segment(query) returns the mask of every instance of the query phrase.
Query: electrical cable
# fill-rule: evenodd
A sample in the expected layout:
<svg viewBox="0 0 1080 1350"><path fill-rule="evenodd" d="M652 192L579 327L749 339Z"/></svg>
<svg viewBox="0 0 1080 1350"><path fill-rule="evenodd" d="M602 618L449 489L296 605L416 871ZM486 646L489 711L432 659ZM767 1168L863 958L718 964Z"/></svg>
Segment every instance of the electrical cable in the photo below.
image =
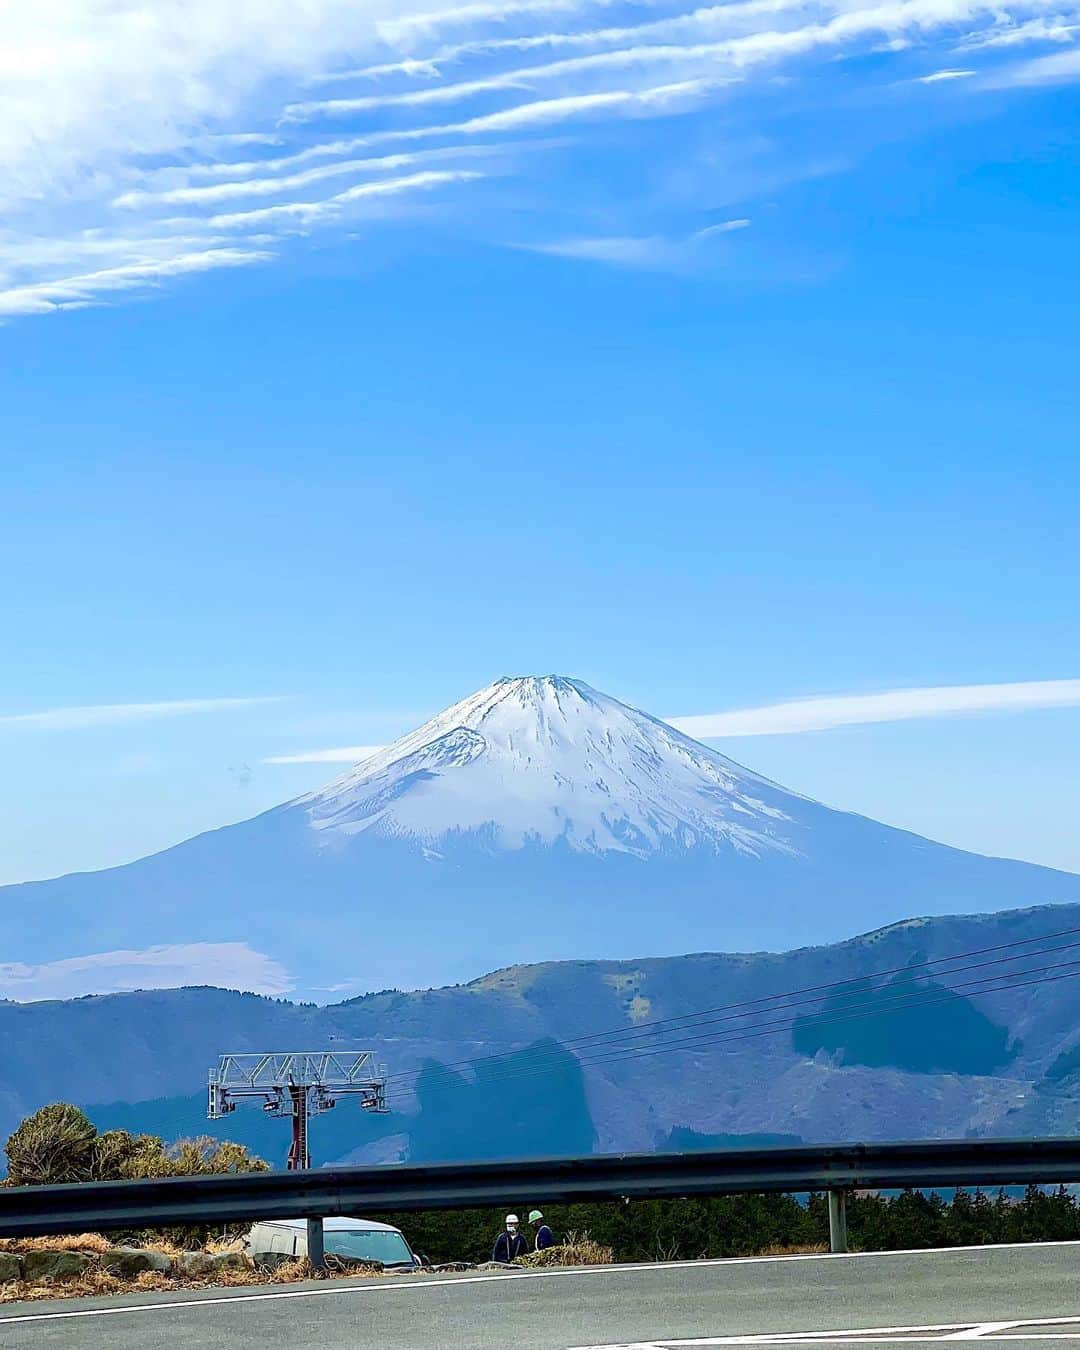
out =
<svg viewBox="0 0 1080 1350"><path fill-rule="evenodd" d="M595 1043L608 1040L635 1042L647 1038L738 1019L752 1015L732 1010L757 1008L762 1013L785 1011L815 1002L832 992L893 974L927 970L949 962L954 969L930 972L931 978L957 974L1080 947L1080 940L1034 951L1016 952L1012 955L956 966L968 957L1025 947L1038 942L1048 942L1080 932L1080 928L1073 928L1035 938L1030 938L876 972L871 974L729 1004L675 1017L569 1038L549 1048L541 1048L531 1058L537 1061L556 1055L561 1061L566 1050L592 1043L589 1049L616 1049L617 1045L605 1046ZM473 1068L488 1061L503 1061L512 1051L449 1062L442 1069ZM387 1080L388 1087L402 1086L402 1080L414 1079L423 1069L413 1069L390 1075ZM764 1004L778 1004L785 1000L786 1006L760 1007ZM813 997L797 999L803 993Z"/></svg>
<svg viewBox="0 0 1080 1350"><path fill-rule="evenodd" d="M645 1048L631 1047L602 1047L602 1053L591 1057L574 1057L579 1068L651 1057L657 1054L683 1052L791 1031L799 1021L817 1027L861 1020L867 1017L885 1015L946 1002L956 997L958 989L970 989L971 993L992 994L1076 977L1080 971L1071 969L1080 965L1079 960L987 976L955 986L918 990L883 1003L861 1004L832 1015L810 1015L778 1022L758 1024ZM517 1080L565 1069L570 1066L564 1056L557 1063L542 1068L528 1063L511 1065L507 1073L499 1076L499 1085L511 1079ZM426 1091L434 1091L459 1088L461 1084L433 1083ZM403 1101L402 1090L388 1094L388 1100ZM1032 974L1038 978L1015 983L1020 977ZM1068 970L1068 974L1048 975L1047 971ZM992 987L977 989L981 984Z"/></svg>

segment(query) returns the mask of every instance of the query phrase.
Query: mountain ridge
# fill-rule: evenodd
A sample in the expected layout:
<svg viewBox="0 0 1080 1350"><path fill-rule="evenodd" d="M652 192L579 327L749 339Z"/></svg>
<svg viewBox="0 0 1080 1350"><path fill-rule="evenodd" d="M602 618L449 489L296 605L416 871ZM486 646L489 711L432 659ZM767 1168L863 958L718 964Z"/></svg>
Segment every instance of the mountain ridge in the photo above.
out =
<svg viewBox="0 0 1080 1350"><path fill-rule="evenodd" d="M481 971L524 962L676 955L690 951L773 951L836 940L921 913L933 915L1080 901L1080 877L1031 864L968 853L789 791L645 713L568 677L507 677L471 695L316 791L117 868L0 888L0 995L31 997L137 985L158 978L159 984L229 984L329 1002L342 994L395 985L415 988L467 981Z"/></svg>
<svg viewBox="0 0 1080 1350"><path fill-rule="evenodd" d="M476 1136L477 1157L525 1150L587 1149L590 1129L598 1151L649 1150L680 1129L711 1136L794 1134L805 1140L1057 1133L1074 1129L1080 1104L1080 986L1075 979L987 990L959 988L971 975L935 976L932 970L1007 944L1055 946L1080 928L1080 906L1042 906L991 915L932 917L904 922L834 944L759 955L716 953L622 961L544 963L494 971L463 985L408 992L390 990L322 1007L208 988L145 991L30 1004L0 1003L0 1039L7 1067L0 1099L0 1136L43 1102L63 1098L85 1105L99 1125L188 1134L204 1129L205 1074L221 1052L338 1042L373 1048L400 1084L393 1114L373 1133L356 1115L343 1114L321 1133L313 1126L317 1160L447 1156ZM768 1003L799 990L857 980L892 1008L896 969L933 1001L880 1016L814 1025L804 1018L816 1005L799 1004L788 1025L770 1027L777 1014L754 1013L769 1034L740 1040L716 1027L690 1048L612 1060L589 1051L580 1038L617 1033L629 1046L641 1046L642 1027L724 1006ZM498 1095L513 1090L515 1107L528 1115L535 1094L565 1104L573 1135L508 1135L493 1143L479 1127ZM266 1150L283 1141L256 1111L233 1115L220 1129ZM1058 955L1018 959L1012 969L1061 961ZM959 986L944 1002L934 990L943 984ZM542 1069L531 1063L543 1044Z"/></svg>

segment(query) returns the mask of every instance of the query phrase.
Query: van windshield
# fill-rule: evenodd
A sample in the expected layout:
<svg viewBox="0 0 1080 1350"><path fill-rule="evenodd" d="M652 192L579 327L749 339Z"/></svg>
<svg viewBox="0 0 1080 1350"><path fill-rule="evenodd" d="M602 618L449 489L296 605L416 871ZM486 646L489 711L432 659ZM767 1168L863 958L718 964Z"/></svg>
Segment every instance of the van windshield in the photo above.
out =
<svg viewBox="0 0 1080 1350"><path fill-rule="evenodd" d="M324 1247L326 1252L350 1260L378 1262L386 1265L413 1264L412 1254L402 1235L394 1231L332 1230L325 1233Z"/></svg>

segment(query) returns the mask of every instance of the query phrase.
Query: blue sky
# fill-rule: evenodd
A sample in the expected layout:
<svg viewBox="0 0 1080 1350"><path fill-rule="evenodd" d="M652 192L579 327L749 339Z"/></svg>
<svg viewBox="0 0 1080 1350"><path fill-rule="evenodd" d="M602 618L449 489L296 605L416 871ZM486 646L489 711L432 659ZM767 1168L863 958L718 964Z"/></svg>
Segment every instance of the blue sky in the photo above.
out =
<svg viewBox="0 0 1080 1350"><path fill-rule="evenodd" d="M0 19L5 78L0 96L0 453L3 470L0 704L0 882L120 861L279 801L328 778L332 764L267 762L325 748L380 743L501 673L571 673L663 716L719 713L812 696L1077 678L1077 214L1078 12L1068 6L905 0L879 5L742 0L708 8L570 0L357 6L331 0L242 14L212 4L96 5L58 1ZM961 845L1080 869L1074 821L1078 698L1061 705L726 738L725 751L800 790ZM60 710L243 699L191 709Z"/></svg>

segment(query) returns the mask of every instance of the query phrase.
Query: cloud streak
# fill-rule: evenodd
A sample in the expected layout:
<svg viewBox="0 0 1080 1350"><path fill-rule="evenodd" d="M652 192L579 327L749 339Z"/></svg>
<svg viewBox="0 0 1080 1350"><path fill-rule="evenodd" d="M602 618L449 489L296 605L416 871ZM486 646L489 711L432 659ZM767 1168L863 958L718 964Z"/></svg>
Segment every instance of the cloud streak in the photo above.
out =
<svg viewBox="0 0 1080 1350"><path fill-rule="evenodd" d="M1003 713L1080 706L1080 678L1018 683L908 688L879 693L818 697L794 700L753 708L668 719L671 725L695 737L713 739L732 737L778 735L830 730L846 726L989 713Z"/></svg>
<svg viewBox="0 0 1080 1350"><path fill-rule="evenodd" d="M109 293L135 290L152 286L163 280L219 269L247 266L269 260L275 255L266 249L215 248L180 254L174 257L121 265L88 273L0 290L0 318L24 315L37 315L83 307L96 302Z"/></svg>
<svg viewBox="0 0 1080 1350"><path fill-rule="evenodd" d="M789 181L782 171L724 184L706 167L711 153L645 136L633 152L617 123L696 114L762 91L779 100L786 85L834 71L836 58L852 59L839 80L819 81L819 89L857 85L865 107L884 105L902 85L956 83L957 99L991 88L1035 86L1080 78L1076 46L1080 0L811 0L738 0L694 6L675 0L429 0L403 15L401 1L265 0L253 7L210 0L112 0L105 6L45 0L39 5L0 7L0 318L41 315L144 296L187 275L288 260L319 229L361 248L366 234L349 230L350 213L376 225L386 215L440 216L474 239L505 246L526 221L526 247L567 238L566 253L606 252L631 265L649 265L689 238L716 201L728 202L739 221L751 217L750 200L763 179ZM420 167L427 160L443 160L446 177L396 177L392 188L355 181ZM488 187L473 188L469 160L501 155ZM1045 41L1066 48L1038 61L1015 62L1014 48ZM346 122L340 136L315 141L309 124L326 119ZM731 115L721 139L748 142L757 131ZM379 196L399 196L393 211L348 209ZM536 131L557 126L564 130L542 158ZM329 83L351 82L341 98L311 98ZM717 128L703 117L693 145L707 144ZM397 147L403 153L367 158L373 146ZM434 204L420 199L436 185L447 189ZM904 51L925 53L919 72ZM725 164L723 147L713 146L712 163ZM901 67L894 78L881 72L889 60ZM631 171L608 172L613 156Z"/></svg>
<svg viewBox="0 0 1080 1350"><path fill-rule="evenodd" d="M1080 706L1080 678L1000 684L918 687L876 693L813 697L717 713L664 718L668 724L699 740L782 735L833 730L846 726L878 724L909 720L1037 710ZM382 746L353 746L315 750L265 758L262 763L280 765L357 763L386 748Z"/></svg>
<svg viewBox="0 0 1080 1350"><path fill-rule="evenodd" d="M407 58L402 61L331 73L314 83L325 84L359 80L382 80L394 73L413 78L438 79L445 68L466 58L496 55L503 52L517 54L532 51L575 49L651 41L660 42L693 36L735 30L756 18L807 8L808 0L731 0L731 3L702 7L689 12L639 24L484 39L474 39L443 47L425 59Z"/></svg>
<svg viewBox="0 0 1080 1350"><path fill-rule="evenodd" d="M410 192L425 191L449 185L471 182L484 176L476 171L453 170L449 171L430 171L358 185L324 199L287 203L240 212L219 214L209 218L210 228L226 230L260 228L273 223L288 221L307 227L328 216L338 216L347 206L360 202L399 196Z"/></svg>
<svg viewBox="0 0 1080 1350"><path fill-rule="evenodd" d="M342 747L266 757L262 762L269 765L277 765L358 763L379 752L384 747L375 745Z"/></svg>
<svg viewBox="0 0 1080 1350"><path fill-rule="evenodd" d="M1011 47L1041 42L1067 44L1074 41L1080 29L1080 19L1064 23L1060 18L1054 19L1040 17L1020 24L1004 24L989 31L973 34L958 45L957 50L974 51Z"/></svg>
<svg viewBox="0 0 1080 1350"><path fill-rule="evenodd" d="M159 205L210 205L219 202L248 197L278 196L336 177L383 173L457 156L475 157L496 152L500 147L469 144L433 148L368 158L343 160L294 173L241 179L198 186L186 186L158 191L132 190L115 198L114 205L131 208ZM239 167L250 170L261 167L256 163Z"/></svg>
<svg viewBox="0 0 1080 1350"><path fill-rule="evenodd" d="M738 232L749 227L751 222L747 217L725 221L705 227L684 238L678 239L661 236L606 236L550 241L528 246L534 251L554 256L614 266L676 271L701 270L709 261L710 246L723 236Z"/></svg>
<svg viewBox="0 0 1080 1350"><path fill-rule="evenodd" d="M666 66L678 69L684 77L702 79L712 73L714 86L729 74L771 61L808 53L816 48L836 46L875 33L894 37L911 30L922 34L987 13L991 0L885 0L881 3L852 8L793 28L774 28L717 41L690 43L640 43L608 51L515 68L472 79L397 92L294 103L286 107L284 120L302 122L322 117L337 118L388 108L408 108L459 102L479 95L510 89L531 88L543 83ZM684 17L698 22L712 10Z"/></svg>
<svg viewBox="0 0 1080 1350"><path fill-rule="evenodd" d="M1034 87L1051 84L1072 82L1080 80L1080 49L1075 48L1010 66L996 72L986 80L987 86L1000 88L1029 86Z"/></svg>
<svg viewBox="0 0 1080 1350"><path fill-rule="evenodd" d="M945 68L917 78L917 83L930 84L966 79L974 76L977 72L971 69L961 68Z"/></svg>
<svg viewBox="0 0 1080 1350"><path fill-rule="evenodd" d="M0 730L21 728L54 731L75 730L127 724L180 716L238 710L282 701L285 696L256 696L252 697L211 698L62 707L26 713L0 715Z"/></svg>

